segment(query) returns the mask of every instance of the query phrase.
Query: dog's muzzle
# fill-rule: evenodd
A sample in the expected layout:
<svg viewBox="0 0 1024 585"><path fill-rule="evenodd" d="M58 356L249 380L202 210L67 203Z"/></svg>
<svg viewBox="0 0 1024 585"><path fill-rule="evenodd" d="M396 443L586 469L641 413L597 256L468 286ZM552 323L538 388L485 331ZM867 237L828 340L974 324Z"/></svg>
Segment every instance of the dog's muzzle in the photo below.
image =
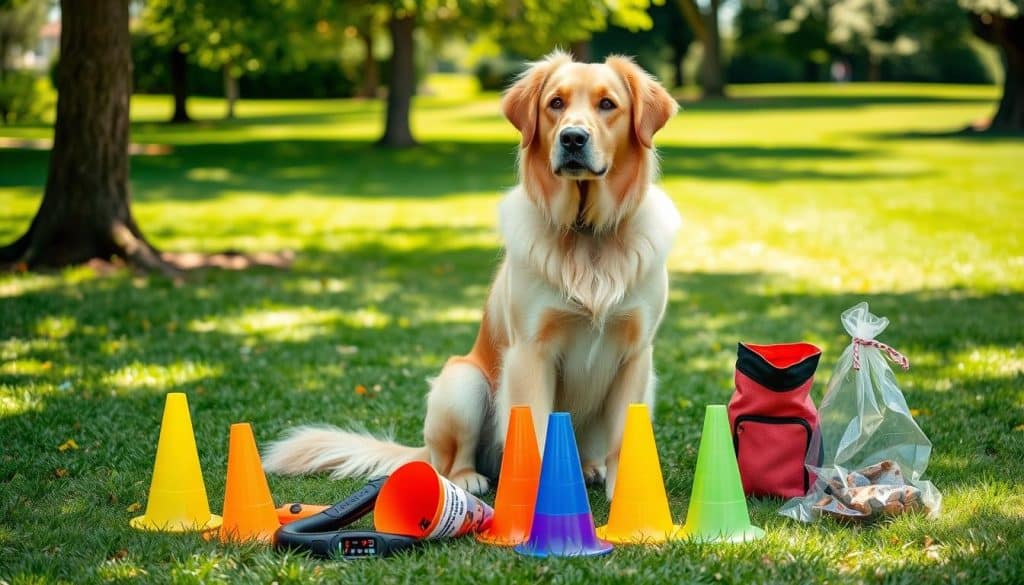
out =
<svg viewBox="0 0 1024 585"><path fill-rule="evenodd" d="M592 159L592 152L589 145L590 134L586 129L576 126L571 126L561 129L558 138L559 144L556 158L557 162L554 166L556 175L570 177L601 176L607 171L607 167L598 170Z"/></svg>

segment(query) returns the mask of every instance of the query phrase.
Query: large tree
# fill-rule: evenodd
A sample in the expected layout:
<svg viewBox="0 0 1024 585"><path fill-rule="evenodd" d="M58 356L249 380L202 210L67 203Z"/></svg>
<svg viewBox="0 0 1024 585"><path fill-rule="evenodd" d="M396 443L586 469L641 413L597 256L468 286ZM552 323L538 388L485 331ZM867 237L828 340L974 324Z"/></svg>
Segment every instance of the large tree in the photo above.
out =
<svg viewBox="0 0 1024 585"><path fill-rule="evenodd" d="M977 36L1000 49L1005 70L1003 91L997 111L988 129L999 132L1024 132L1024 0L960 0L960 4L967 9L972 29Z"/></svg>
<svg viewBox="0 0 1024 585"><path fill-rule="evenodd" d="M197 7L189 5L188 0L149 0L146 4L142 17L143 25L150 34L153 42L167 51L172 94L174 106L171 123L183 123L192 121L187 109L188 87L187 78L189 50L196 44L198 34L196 22L202 22L195 12Z"/></svg>
<svg viewBox="0 0 1024 585"><path fill-rule="evenodd" d="M129 168L128 145L132 65L130 47L128 0L62 0L61 58L57 73L58 102L53 144L44 194L40 207L26 232L13 243L0 249L0 263L27 268L76 264L95 258L106 259L120 257L134 265L171 274L176 273L147 241L132 216L128 184Z"/></svg>
<svg viewBox="0 0 1024 585"><path fill-rule="evenodd" d="M392 46L390 85L388 89L385 117L385 131L379 142L381 146L400 148L414 146L416 142L412 135L410 124L410 112L412 99L415 93L416 83L414 56L414 32L416 24L416 15L414 11L396 7L391 13L388 23Z"/></svg>
<svg viewBox="0 0 1024 585"><path fill-rule="evenodd" d="M700 81L704 97L717 98L725 96L726 84L722 57L721 38L719 23L719 10L720 0L707 0L703 9L697 4L696 0L676 0L688 24L695 34L703 49L703 55L700 72Z"/></svg>

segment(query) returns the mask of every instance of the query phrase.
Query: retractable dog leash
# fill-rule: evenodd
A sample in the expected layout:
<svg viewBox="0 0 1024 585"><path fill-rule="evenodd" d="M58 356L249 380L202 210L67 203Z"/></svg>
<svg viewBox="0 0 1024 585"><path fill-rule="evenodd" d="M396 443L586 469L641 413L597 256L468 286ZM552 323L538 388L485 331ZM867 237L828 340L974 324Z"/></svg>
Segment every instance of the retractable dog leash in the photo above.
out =
<svg viewBox="0 0 1024 585"><path fill-rule="evenodd" d="M342 501L319 513L284 525L276 531L274 539L275 550L290 550L300 552L308 552L314 556L322 558L351 560L365 558L384 557L417 545L421 540L412 537L369 530L348 530L344 529L373 510L382 486L387 477L371 479L366 485Z"/></svg>

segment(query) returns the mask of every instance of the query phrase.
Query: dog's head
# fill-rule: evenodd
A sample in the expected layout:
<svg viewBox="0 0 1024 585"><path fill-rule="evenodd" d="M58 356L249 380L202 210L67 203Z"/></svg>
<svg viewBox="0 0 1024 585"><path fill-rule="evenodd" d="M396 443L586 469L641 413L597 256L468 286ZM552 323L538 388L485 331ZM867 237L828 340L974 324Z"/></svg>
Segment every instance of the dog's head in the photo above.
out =
<svg viewBox="0 0 1024 585"><path fill-rule="evenodd" d="M557 227L599 233L613 228L636 207L655 171L652 138L677 111L677 103L657 82L628 58L615 56L600 64L576 63L566 53L556 52L531 66L506 93L502 105L505 115L521 133L520 170L527 193Z"/></svg>

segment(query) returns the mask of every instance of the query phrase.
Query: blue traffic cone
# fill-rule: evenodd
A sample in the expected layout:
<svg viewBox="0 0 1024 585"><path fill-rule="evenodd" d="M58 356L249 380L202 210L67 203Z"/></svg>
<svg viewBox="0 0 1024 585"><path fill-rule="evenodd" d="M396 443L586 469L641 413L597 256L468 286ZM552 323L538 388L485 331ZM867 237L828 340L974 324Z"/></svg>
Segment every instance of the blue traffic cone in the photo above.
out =
<svg viewBox="0 0 1024 585"><path fill-rule="evenodd" d="M587 556L607 554L614 548L611 544L599 539L596 534L571 421L569 413L560 412L550 414L548 425L533 523L528 541L515 547L517 553L537 557L560 556Z"/></svg>

